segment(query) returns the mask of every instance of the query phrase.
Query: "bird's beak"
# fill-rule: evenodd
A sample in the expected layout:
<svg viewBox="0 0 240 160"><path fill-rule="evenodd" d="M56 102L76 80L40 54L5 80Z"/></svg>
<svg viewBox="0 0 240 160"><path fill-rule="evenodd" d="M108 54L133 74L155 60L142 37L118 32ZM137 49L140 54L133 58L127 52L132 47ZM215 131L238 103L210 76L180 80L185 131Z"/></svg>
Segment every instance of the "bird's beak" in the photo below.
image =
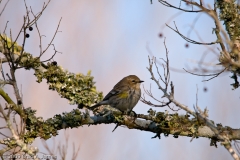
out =
<svg viewBox="0 0 240 160"><path fill-rule="evenodd" d="M140 79L139 83L145 82L141 80Z"/></svg>

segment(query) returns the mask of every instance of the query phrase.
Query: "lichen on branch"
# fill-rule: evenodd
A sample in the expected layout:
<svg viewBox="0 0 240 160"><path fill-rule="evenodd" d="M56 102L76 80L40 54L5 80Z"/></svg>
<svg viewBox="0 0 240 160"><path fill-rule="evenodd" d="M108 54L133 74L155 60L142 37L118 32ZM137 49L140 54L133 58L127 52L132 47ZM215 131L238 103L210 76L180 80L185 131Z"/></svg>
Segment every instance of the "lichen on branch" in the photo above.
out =
<svg viewBox="0 0 240 160"><path fill-rule="evenodd" d="M2 42L0 46L0 52L5 52L5 54L13 54L14 62L18 64L20 68L30 69L34 69L36 78L38 83L39 83L46 79L50 90L54 90L58 92L61 97L68 99L70 104L78 104L85 107L90 106L94 103L100 101L103 97L102 92L98 92L96 89L95 83L92 76L90 71L85 75L80 73L76 74L70 72L65 70L60 66L58 66L56 62L52 63L49 62L45 64L41 62L39 57L33 57L31 53L23 52L20 56L18 50L13 53L7 53L3 49L10 46L6 46L4 42ZM17 43L11 42L10 38L6 38L6 36L0 36L5 37L2 41L7 41L6 44L14 44L14 48L20 48Z"/></svg>

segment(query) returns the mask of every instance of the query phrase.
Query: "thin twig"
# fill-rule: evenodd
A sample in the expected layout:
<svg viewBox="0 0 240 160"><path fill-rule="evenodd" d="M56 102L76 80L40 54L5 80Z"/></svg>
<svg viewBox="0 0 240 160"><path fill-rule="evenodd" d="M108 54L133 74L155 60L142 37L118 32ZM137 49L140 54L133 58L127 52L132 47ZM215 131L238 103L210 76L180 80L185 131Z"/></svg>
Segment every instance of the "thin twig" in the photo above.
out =
<svg viewBox="0 0 240 160"><path fill-rule="evenodd" d="M193 12L197 13L198 12L202 12L202 10L198 10L194 11L195 10L189 10L183 9L179 7L177 7L171 4L166 1L162 0L159 0L160 3L168 7L169 7L180 10L186 12Z"/></svg>
<svg viewBox="0 0 240 160"><path fill-rule="evenodd" d="M5 4L1 12L0 11L0 16L1 16L5 9L9 1L9 0L5 3Z"/></svg>
<svg viewBox="0 0 240 160"><path fill-rule="evenodd" d="M212 45L217 43L217 41L213 42L205 43L196 41L189 38L180 33L177 27L175 22L174 21L175 28L177 29L175 29L171 27L167 24L165 25L174 31L179 35L185 40L190 43L202 45Z"/></svg>

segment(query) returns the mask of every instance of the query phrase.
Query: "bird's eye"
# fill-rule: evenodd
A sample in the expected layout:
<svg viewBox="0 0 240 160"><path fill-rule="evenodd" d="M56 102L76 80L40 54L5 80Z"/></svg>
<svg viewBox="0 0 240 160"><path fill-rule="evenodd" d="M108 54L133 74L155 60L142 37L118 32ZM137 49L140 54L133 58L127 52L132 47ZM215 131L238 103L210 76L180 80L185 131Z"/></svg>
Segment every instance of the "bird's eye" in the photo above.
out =
<svg viewBox="0 0 240 160"><path fill-rule="evenodd" d="M135 82L135 80L132 80L132 82Z"/></svg>

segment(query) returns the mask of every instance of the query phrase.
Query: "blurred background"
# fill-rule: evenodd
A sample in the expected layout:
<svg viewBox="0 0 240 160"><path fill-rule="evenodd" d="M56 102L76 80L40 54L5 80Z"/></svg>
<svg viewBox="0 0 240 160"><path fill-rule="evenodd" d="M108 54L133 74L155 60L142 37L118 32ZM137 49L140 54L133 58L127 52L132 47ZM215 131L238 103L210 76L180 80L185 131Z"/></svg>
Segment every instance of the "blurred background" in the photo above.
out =
<svg viewBox="0 0 240 160"><path fill-rule="evenodd" d="M175 98L192 109L196 101L196 95L198 87L198 104L203 110L206 106L209 110L209 118L217 123L235 128L239 128L240 117L238 116L240 111L239 102L239 89L233 91L230 85L234 81L228 77L232 74L225 73L215 79L204 82L207 78L192 75L184 72L183 68L194 71L199 67L199 61L205 54L205 61L211 70L222 69L214 65L218 63L217 54L219 45L208 46L189 44L173 31L165 26L166 23L174 28L174 20L181 33L199 42L211 42L216 40L216 36L212 32L214 24L211 18L204 14L180 12L174 9L163 6L156 0L151 5L150 0L115 0L111 1L105 0L67 0L52 0L37 24L43 37L43 48L49 44L61 17L60 31L53 42L59 53L54 58L63 68L71 72L85 74L91 69L98 90L106 95L119 80L128 75L132 74L136 75L146 82L142 83L146 89L152 87L152 93L161 100L162 93L150 79L150 75L146 68L148 64L148 56L154 55L157 59L165 58L164 37L166 37L166 45L169 51L169 57L171 69L171 79L175 87ZM80 146L79 154L77 159L88 160L119 160L123 159L144 160L148 159L155 160L159 159L170 160L178 159L193 160L231 159L230 154L218 143L218 148L210 147L210 140L205 138L194 139L191 143L189 137L180 137L176 139L170 134L168 138L162 135L161 139L151 139L155 134L119 127L112 133L115 124L101 125L86 127L87 126L59 131L59 136L55 137L55 142L65 144L64 135L66 131L70 138L67 153L68 160L72 157L73 147L71 143L75 143L76 147ZM25 107L31 107L37 110L37 116L41 116L46 119L63 112L68 112L77 107L77 105L69 105L67 99L61 99L57 93L49 90L45 81L38 85L33 70L27 71L23 69L17 71L18 86L21 90ZM23 23L23 16L26 12L23 0L16 1L10 0L0 19L0 31L3 32L6 22L9 20L7 34L11 28L13 38L17 35ZM39 38L35 27L32 31L27 32L31 35L27 40L25 50L35 56L39 56ZM27 5L32 8L34 13L41 11L44 1L36 1L26 0ZM134 109L136 113L146 114L150 107L140 101ZM46 153L40 139L36 139L32 146L38 146L40 151ZM49 59L55 51L51 47L41 60ZM189 5L173 0L167 2L190 9ZM14 96L13 89L6 86L8 94ZM50 148L53 147L53 138L46 141ZM169 108L152 108L158 111L168 110L173 113ZM22 45L22 34L17 42ZM213 1L205 1L206 4L212 5ZM182 110L178 112L185 114ZM3 7L4 1L0 6Z"/></svg>

